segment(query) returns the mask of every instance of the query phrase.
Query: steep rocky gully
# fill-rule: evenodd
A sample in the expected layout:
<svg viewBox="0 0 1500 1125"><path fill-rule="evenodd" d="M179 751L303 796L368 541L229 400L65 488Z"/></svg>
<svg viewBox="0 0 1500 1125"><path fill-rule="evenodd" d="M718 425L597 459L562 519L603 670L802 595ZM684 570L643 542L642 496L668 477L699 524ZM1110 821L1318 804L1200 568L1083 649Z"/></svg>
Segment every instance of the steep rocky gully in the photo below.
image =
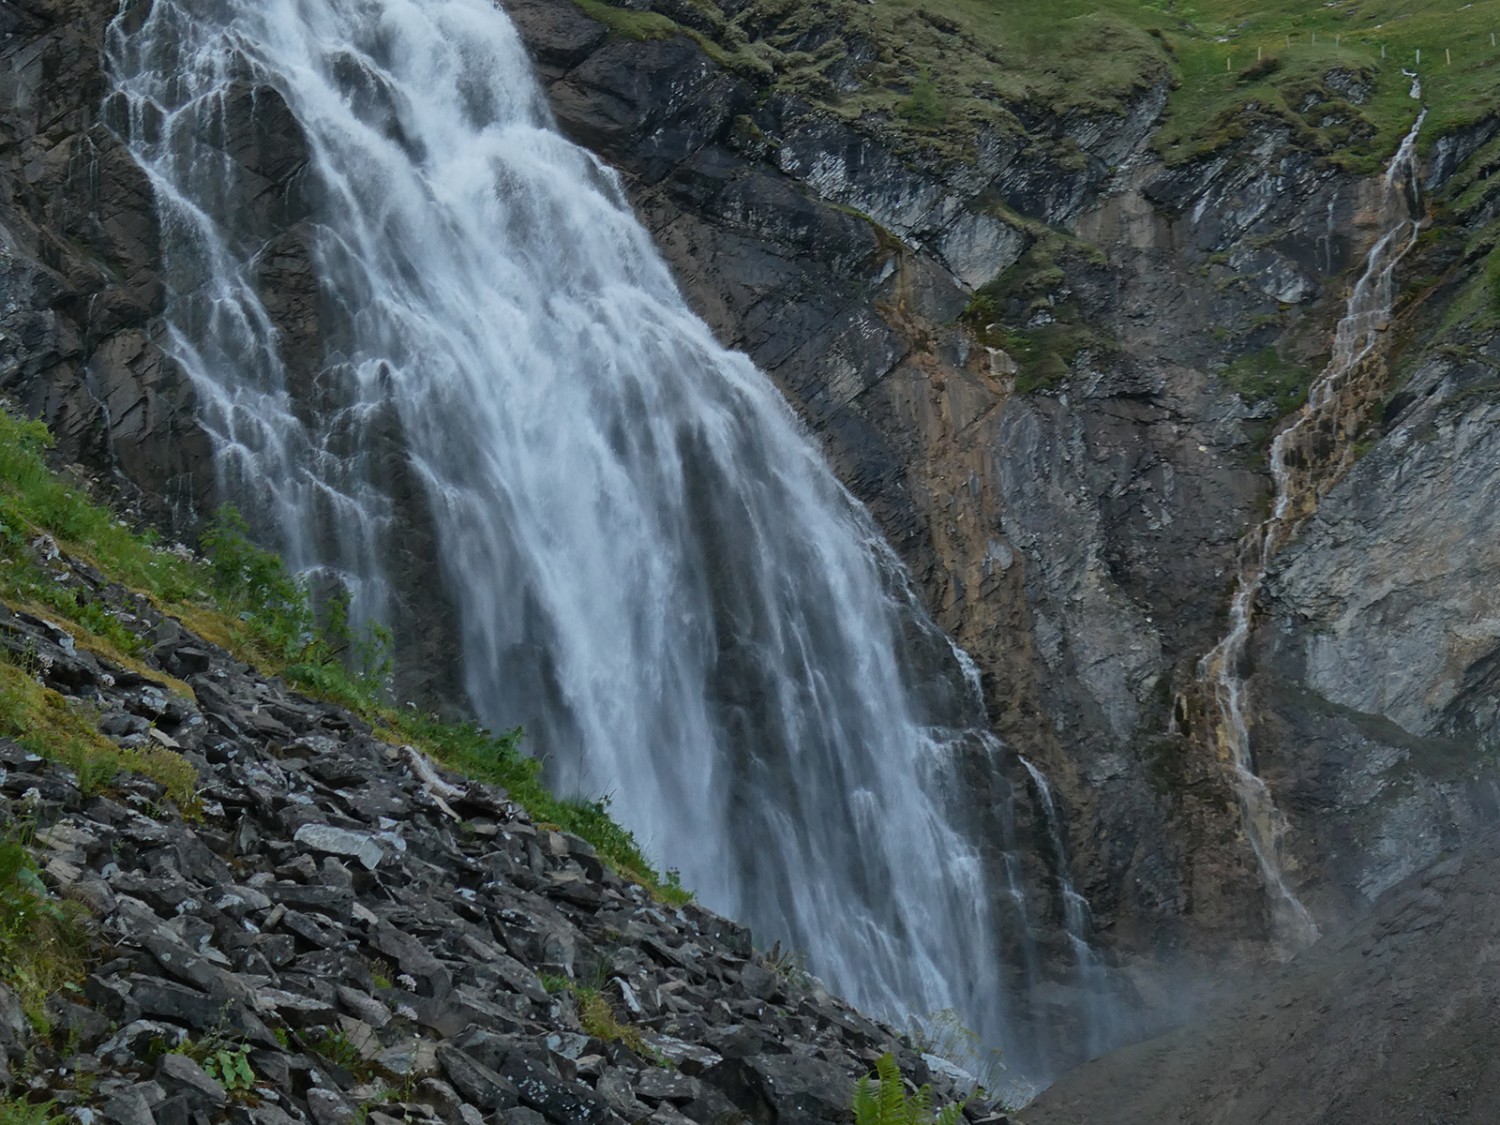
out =
<svg viewBox="0 0 1500 1125"><path fill-rule="evenodd" d="M1075 881L1090 903L1098 942L1147 1012L1169 1013L1205 970L1273 958L1272 912L1199 677L1199 661L1224 634L1240 539L1267 514L1266 444L1285 403L1248 373L1309 378L1326 360L1345 294L1381 229L1379 178L1322 158L1289 122L1269 114L1204 156L1168 165L1152 145L1170 79L1147 80L1118 114L1019 115L1011 129L982 131L959 158L882 124L847 120L715 49L718 23L693 5L652 4L693 32L640 39L620 33L602 5L506 0L565 132L612 163L698 312L774 377L911 569L930 612L979 665L994 731L1054 779ZM242 1113L340 1120L372 1065L447 1119L521 1104L555 1122L739 1112L759 1121L833 1119L890 1035L750 951L741 931L694 908L674 915L611 876L577 842L529 824L493 792L449 786L339 712L298 700L136 608L162 665L195 687L196 707L71 652L43 622L6 618L7 646L28 637L60 691L99 693L106 711L142 716L200 758L208 816L200 825L146 817L147 787L87 802L58 770L2 746L7 802L31 793L48 877L91 906L119 956L54 1013L92 1060L115 1121L173 1120L223 1107L224 1091L170 1054L143 1072L131 1062L148 1043L231 1028L281 1093ZM1279 864L1290 888L1325 930L1339 931L1391 887L1410 897L1471 874L1416 875L1494 819L1500 688L1500 512L1500 357L1481 271L1500 200L1491 183L1500 119L1425 142L1407 196L1426 229L1396 270L1396 304L1378 359L1360 368L1355 412L1316 434L1310 457L1333 457L1314 509L1267 567L1247 647L1245 684L1257 768L1285 819ZM113 0L19 0L0 14L0 388L54 429L64 458L87 465L140 518L187 536L220 498L188 383L161 350L159 244L149 185L124 151L100 58ZM306 152L276 93L246 83L222 143L246 169L245 222L264 239L262 286L294 369L318 370L324 329L298 192ZM408 583L395 613L400 690L461 711L448 615L430 581L430 521L414 489L402 514ZM548 993L536 973L596 982L653 1029L639 1051L578 1033L572 992ZM1035 792L1031 881L1056 888L1063 876ZM1331 70L1307 103L1369 97L1358 76ZM1069 344L1037 357L1033 331L1069 327ZM331 1067L312 1047L311 1028L352 1052ZM813 21L787 49L813 49L831 33ZM377 956L410 988L375 981ZM1034 785L1016 758L1011 785ZM8 1051L24 1030L7 1017Z"/></svg>

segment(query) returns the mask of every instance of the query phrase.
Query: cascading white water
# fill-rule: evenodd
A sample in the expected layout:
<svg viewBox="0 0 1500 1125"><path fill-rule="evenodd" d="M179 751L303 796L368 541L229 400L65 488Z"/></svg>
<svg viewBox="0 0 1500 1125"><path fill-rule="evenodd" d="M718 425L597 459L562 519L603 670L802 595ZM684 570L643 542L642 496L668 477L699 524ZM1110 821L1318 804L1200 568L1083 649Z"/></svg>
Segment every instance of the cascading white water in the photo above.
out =
<svg viewBox="0 0 1500 1125"><path fill-rule="evenodd" d="M381 615L397 579L384 563L399 503L374 452L395 433L436 529L443 588L456 606L468 696L487 722L526 726L554 781L583 793L613 794L613 812L710 904L805 952L812 968L849 997L891 1016L951 1009L1019 1067L1042 1075L1024 993L1037 974L1001 965L1003 947L1036 961L1028 923L1003 933L996 913L1024 918L1025 897L1009 841L987 860L962 824L957 756L992 755L979 696L908 592L904 574L866 515L835 481L768 380L742 356L723 350L688 310L608 169L555 133L513 28L489 0L157 0L144 20L117 20L110 45L115 76L129 110L128 143L153 180L163 220L172 349L198 388L202 421L216 440L223 490L281 532L292 565L333 571L354 590L356 614ZM308 140L308 229L331 341L310 389L291 375L257 284L266 249L233 211L247 175L225 144L228 115L271 90L284 99ZM1016 911L991 906L1008 891Z"/></svg>
<svg viewBox="0 0 1500 1125"><path fill-rule="evenodd" d="M1245 713L1243 665L1250 636L1252 612L1269 562L1290 537L1304 514L1296 506L1311 501L1333 481L1317 479L1305 455L1294 460L1290 454L1310 434L1320 428L1337 429L1353 375L1377 352L1394 304L1393 274L1397 264L1415 242L1421 223L1410 214L1416 191L1415 144L1427 111L1422 110L1384 172L1380 214L1388 226L1371 249L1336 329L1330 361L1309 389L1308 399L1293 421L1275 435L1268 458L1275 493L1271 515L1240 542L1236 584L1230 605L1230 631L1200 662L1199 676L1210 688L1218 714L1217 737L1236 790L1246 833L1270 896L1277 939L1291 950L1317 939L1318 926L1286 881L1280 854L1286 823L1263 780L1257 775ZM1347 448L1339 449L1335 469L1349 456Z"/></svg>
<svg viewBox="0 0 1500 1125"><path fill-rule="evenodd" d="M1044 822L1044 828L1055 856L1059 898L1062 905L1064 931L1069 943L1075 964L1075 986L1086 1000L1080 1007L1084 1023L1085 1050L1090 1058L1099 1055L1121 1039L1120 1014L1110 1002L1107 973L1091 943L1092 909L1073 882L1058 808L1049 782L1043 771L1023 755L1019 760L1033 783Z"/></svg>

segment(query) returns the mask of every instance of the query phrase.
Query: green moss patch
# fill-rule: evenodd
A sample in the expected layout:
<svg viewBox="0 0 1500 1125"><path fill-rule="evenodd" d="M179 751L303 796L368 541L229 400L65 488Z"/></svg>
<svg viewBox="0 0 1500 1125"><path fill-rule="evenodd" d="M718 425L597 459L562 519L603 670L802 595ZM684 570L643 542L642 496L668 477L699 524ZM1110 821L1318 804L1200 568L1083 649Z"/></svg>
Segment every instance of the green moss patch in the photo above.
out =
<svg viewBox="0 0 1500 1125"><path fill-rule="evenodd" d="M1024 394L1055 385L1068 377L1075 364L1088 360L1099 362L1118 351L1118 343L1086 318L1069 278L1095 264L1094 252L1064 235L1039 227L1033 244L1016 264L976 292L964 314L964 320L980 343L1003 350L1017 365L1015 389Z"/></svg>
<svg viewBox="0 0 1500 1125"><path fill-rule="evenodd" d="M1246 403L1251 405L1268 402L1274 405L1277 416L1285 415L1300 406L1305 400L1312 381L1316 373L1307 366L1284 360L1275 347L1266 347L1240 357L1228 365L1220 374L1221 380L1237 392Z"/></svg>

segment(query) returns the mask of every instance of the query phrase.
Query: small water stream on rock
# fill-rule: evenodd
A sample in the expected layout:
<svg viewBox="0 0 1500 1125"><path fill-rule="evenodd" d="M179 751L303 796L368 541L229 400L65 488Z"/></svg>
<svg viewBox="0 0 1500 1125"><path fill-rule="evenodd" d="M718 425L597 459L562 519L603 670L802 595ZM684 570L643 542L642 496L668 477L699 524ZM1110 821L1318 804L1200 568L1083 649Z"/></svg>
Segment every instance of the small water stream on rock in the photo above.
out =
<svg viewBox="0 0 1500 1125"><path fill-rule="evenodd" d="M1391 160L1381 180L1380 222L1383 233L1373 245L1336 329L1330 361L1309 389L1307 403L1274 438L1268 460L1275 490L1271 515L1240 542L1236 583L1230 606L1230 632L1200 661L1199 678L1209 686L1217 713L1216 736L1221 756L1230 770L1248 839L1270 897L1275 937L1285 950L1299 949L1317 938L1319 927L1287 882L1281 852L1287 822L1257 771L1245 711L1245 663L1254 607L1268 564L1354 456L1349 441L1367 400L1358 376L1364 366L1379 355L1394 303L1393 273L1400 260L1414 244L1421 225L1415 216L1415 144L1427 112L1423 109Z"/></svg>
<svg viewBox="0 0 1500 1125"><path fill-rule="evenodd" d="M1032 1002L1038 957L1008 809L976 808L960 777L1001 775L1005 750L984 733L984 707L959 658L917 606L903 569L762 373L718 344L688 308L609 170L556 133L515 31L488 0L158 0L146 14L129 4L113 29L111 51L132 150L152 178L162 219L171 351L193 379L203 425L215 437L222 491L275 536L293 566L335 579L351 591L355 616L383 617L402 587L451 599L468 699L497 728L520 723L564 791L612 795L614 813L711 906L806 954L811 969L853 1000L894 1018L952 1009L1021 1072L1044 1077L1050 1032ZM305 136L306 165L274 199L247 169L247 122L282 119L287 146ZM402 574L389 561L406 510L420 507L436 542L427 570ZM323 351L309 372L289 359L288 339L312 322Z"/></svg>
<svg viewBox="0 0 1500 1125"><path fill-rule="evenodd" d="M1092 911L1086 898L1078 892L1072 878L1060 814L1049 782L1044 772L1023 755L1020 760L1031 780L1044 820L1043 826L1054 854L1058 883L1058 895L1062 905L1064 928L1074 960L1076 986L1081 994L1095 999L1084 1007L1084 1038L1088 1056L1097 1056L1122 1038L1122 1015L1109 1001L1107 972L1092 945Z"/></svg>

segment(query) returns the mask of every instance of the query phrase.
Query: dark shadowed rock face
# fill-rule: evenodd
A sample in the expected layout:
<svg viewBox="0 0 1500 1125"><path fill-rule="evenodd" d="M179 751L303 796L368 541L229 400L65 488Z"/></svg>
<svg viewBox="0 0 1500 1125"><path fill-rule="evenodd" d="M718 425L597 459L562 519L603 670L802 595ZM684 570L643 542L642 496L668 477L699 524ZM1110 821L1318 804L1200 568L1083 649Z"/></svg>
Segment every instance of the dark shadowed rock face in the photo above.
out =
<svg viewBox="0 0 1500 1125"><path fill-rule="evenodd" d="M151 188L144 173L133 163L111 128L101 57L105 26L115 13L114 4L68 0L31 0L0 11L0 273L4 280L0 309L0 389L52 424L64 457L84 461L151 518L172 527L186 522L213 496L209 449L193 418L194 396L182 373L157 347L157 315L164 295Z"/></svg>
<svg viewBox="0 0 1500 1125"><path fill-rule="evenodd" d="M1255 995L1175 1034L1114 1052L1065 1077L1023 1114L1028 1125L1402 1125L1416 1121L1460 1125L1493 1121L1500 1092L1500 1025L1493 1016L1500 999L1500 900L1493 891L1500 874L1500 839L1482 833L1469 849L1413 876L1384 894L1369 917L1349 932L1315 945Z"/></svg>

